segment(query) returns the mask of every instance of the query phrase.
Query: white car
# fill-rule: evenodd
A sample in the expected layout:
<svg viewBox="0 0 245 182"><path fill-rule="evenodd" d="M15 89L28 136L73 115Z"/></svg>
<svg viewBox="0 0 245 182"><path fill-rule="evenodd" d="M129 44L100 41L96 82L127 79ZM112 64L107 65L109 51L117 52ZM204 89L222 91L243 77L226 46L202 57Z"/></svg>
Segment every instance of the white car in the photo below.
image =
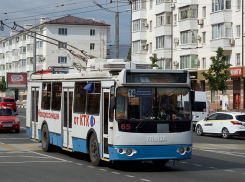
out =
<svg viewBox="0 0 245 182"><path fill-rule="evenodd" d="M197 121L196 128L196 132L198 136L200 136L204 134L216 134L221 135L224 139L234 136L245 136L245 113L239 112L217 112L198 122Z"/></svg>

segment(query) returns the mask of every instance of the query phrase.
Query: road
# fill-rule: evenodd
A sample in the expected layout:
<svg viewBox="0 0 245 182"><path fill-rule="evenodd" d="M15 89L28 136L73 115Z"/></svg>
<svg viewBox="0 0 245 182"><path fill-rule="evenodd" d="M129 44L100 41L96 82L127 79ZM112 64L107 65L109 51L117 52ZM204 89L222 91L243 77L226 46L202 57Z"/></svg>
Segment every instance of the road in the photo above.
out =
<svg viewBox="0 0 245 182"><path fill-rule="evenodd" d="M21 124L21 133L7 132L0 132L0 181L5 181L14 182L18 181L22 182L43 181L90 181L88 182L98 181L102 182L107 181L127 182L148 181L172 181L170 182L181 181L244 181L245 175L245 138L223 139L221 137L207 136L198 136L193 132L193 155L192 159L176 162L171 161L161 168L157 167L150 162L138 163L117 163L119 164L104 163L98 167L93 166L88 160L88 156L85 154L67 152L57 148L53 151L48 153L43 152L41 148L41 144L30 140L26 135L25 130L25 109L18 108L18 111Z"/></svg>

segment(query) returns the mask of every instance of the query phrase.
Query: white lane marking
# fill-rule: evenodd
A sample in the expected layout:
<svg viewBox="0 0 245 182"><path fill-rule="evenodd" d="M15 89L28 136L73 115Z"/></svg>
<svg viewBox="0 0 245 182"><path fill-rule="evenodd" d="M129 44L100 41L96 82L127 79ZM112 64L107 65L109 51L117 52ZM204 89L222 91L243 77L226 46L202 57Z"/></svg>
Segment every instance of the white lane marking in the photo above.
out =
<svg viewBox="0 0 245 182"><path fill-rule="evenodd" d="M54 157L47 155L36 152L32 151L28 151L31 153L34 153L39 155L49 157L47 158L52 158L58 160L64 161L65 162L70 162L64 159Z"/></svg>
<svg viewBox="0 0 245 182"><path fill-rule="evenodd" d="M67 162L65 161L22 161L20 162L0 162L2 164L3 163L4 165L4 163L8 164L12 164L23 163L33 163L31 162L35 163L33 162L38 163L53 162L51 163L60 162Z"/></svg>
<svg viewBox="0 0 245 182"><path fill-rule="evenodd" d="M135 176L125 175L126 176L132 178L136 177Z"/></svg>
<svg viewBox="0 0 245 182"><path fill-rule="evenodd" d="M220 151L208 150L198 149L200 150L208 152L211 152L216 153L229 155L233 156L242 157L244 158L245 157L245 153L243 157L243 155L236 155L230 152Z"/></svg>
<svg viewBox="0 0 245 182"><path fill-rule="evenodd" d="M0 144L5 144L1 142L0 142Z"/></svg>
<svg viewBox="0 0 245 182"><path fill-rule="evenodd" d="M23 116L18 115L17 117L25 118L27 117Z"/></svg>
<svg viewBox="0 0 245 182"><path fill-rule="evenodd" d="M241 173L244 174L245 174L245 173Z"/></svg>
<svg viewBox="0 0 245 182"><path fill-rule="evenodd" d="M108 171L105 169L98 169L102 171Z"/></svg>
<svg viewBox="0 0 245 182"><path fill-rule="evenodd" d="M229 172L235 172L232 170L223 170Z"/></svg>
<svg viewBox="0 0 245 182"><path fill-rule="evenodd" d="M152 181L150 180L144 179L140 179L140 180L145 181Z"/></svg>
<svg viewBox="0 0 245 182"><path fill-rule="evenodd" d="M111 173L116 174L121 174L116 172L111 172Z"/></svg>
<svg viewBox="0 0 245 182"><path fill-rule="evenodd" d="M198 166L203 166L198 164L193 164L193 165Z"/></svg>
<svg viewBox="0 0 245 182"><path fill-rule="evenodd" d="M96 167L90 166L86 166L90 168L94 168Z"/></svg>
<svg viewBox="0 0 245 182"><path fill-rule="evenodd" d="M23 157L21 158L26 158L26 157L30 158L43 159L47 159L47 157L43 157L29 156L0 156L0 158L9 158L7 157L15 158L15 157L19 158Z"/></svg>
<svg viewBox="0 0 245 182"><path fill-rule="evenodd" d="M214 169L218 169L215 167L209 167L207 168Z"/></svg>
<svg viewBox="0 0 245 182"><path fill-rule="evenodd" d="M180 160L180 163L184 163L183 164L188 162L181 162Z"/></svg>
<svg viewBox="0 0 245 182"><path fill-rule="evenodd" d="M22 129L26 129L26 127L19 127Z"/></svg>
<svg viewBox="0 0 245 182"><path fill-rule="evenodd" d="M76 163L78 165L82 165L84 164Z"/></svg>
<svg viewBox="0 0 245 182"><path fill-rule="evenodd" d="M20 139L23 140L21 139L26 139L30 140L30 138L26 137L28 138L1 138L1 140L5 139L4 140L12 139L16 140Z"/></svg>

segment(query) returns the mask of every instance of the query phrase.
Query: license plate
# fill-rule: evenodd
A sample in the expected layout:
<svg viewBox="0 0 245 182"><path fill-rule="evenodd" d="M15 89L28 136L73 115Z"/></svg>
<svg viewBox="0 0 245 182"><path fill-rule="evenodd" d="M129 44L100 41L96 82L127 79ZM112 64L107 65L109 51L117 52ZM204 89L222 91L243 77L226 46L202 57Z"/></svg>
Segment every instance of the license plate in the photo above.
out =
<svg viewBox="0 0 245 182"><path fill-rule="evenodd" d="M12 125L3 125L3 128L12 128Z"/></svg>
<svg viewBox="0 0 245 182"><path fill-rule="evenodd" d="M9 105L13 105L11 104L6 104Z"/></svg>

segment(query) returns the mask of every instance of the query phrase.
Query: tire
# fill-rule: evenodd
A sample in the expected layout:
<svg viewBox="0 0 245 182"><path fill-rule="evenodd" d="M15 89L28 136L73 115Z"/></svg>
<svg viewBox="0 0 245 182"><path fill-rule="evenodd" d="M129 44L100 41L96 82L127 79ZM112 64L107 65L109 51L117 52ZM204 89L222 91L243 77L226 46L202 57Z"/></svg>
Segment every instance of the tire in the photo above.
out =
<svg viewBox="0 0 245 182"><path fill-rule="evenodd" d="M229 134L229 130L227 128L223 128L222 131L222 138L227 139L230 137Z"/></svg>
<svg viewBox="0 0 245 182"><path fill-rule="evenodd" d="M153 160L151 161L155 164L153 165L157 165L158 167L165 166L165 164L170 160L166 159L162 159L160 160Z"/></svg>
<svg viewBox="0 0 245 182"><path fill-rule="evenodd" d="M15 130L15 133L20 133L20 129L16 129L18 130Z"/></svg>
<svg viewBox="0 0 245 182"><path fill-rule="evenodd" d="M196 132L198 136L202 136L203 134L203 130L201 126L202 125L197 125L196 130Z"/></svg>
<svg viewBox="0 0 245 182"><path fill-rule="evenodd" d="M42 128L41 135L42 138L41 139L43 152L44 151L46 152L51 151L51 146L49 138L49 134L48 127L45 123Z"/></svg>
<svg viewBox="0 0 245 182"><path fill-rule="evenodd" d="M94 166L98 166L100 163L100 158L99 151L98 142L95 134L94 132L91 136L89 144L89 154L91 162Z"/></svg>

